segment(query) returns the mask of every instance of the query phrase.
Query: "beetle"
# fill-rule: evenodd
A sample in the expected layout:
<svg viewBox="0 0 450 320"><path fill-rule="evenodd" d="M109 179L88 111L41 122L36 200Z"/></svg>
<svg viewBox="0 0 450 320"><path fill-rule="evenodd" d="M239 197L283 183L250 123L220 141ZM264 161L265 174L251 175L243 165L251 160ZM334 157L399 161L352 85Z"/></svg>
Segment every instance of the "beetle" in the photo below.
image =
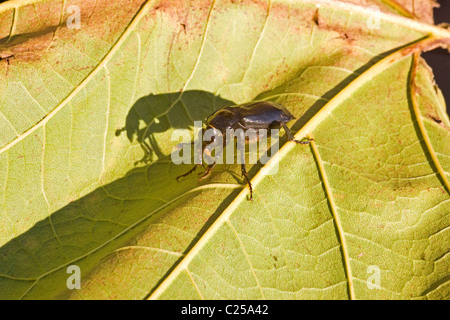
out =
<svg viewBox="0 0 450 320"><path fill-rule="evenodd" d="M225 136L228 129L242 129L245 131L249 129L278 129L283 127L287 135L288 140L300 144L307 144L314 139L310 139L303 141L294 139L294 136L286 124L286 123L296 118L282 105L268 101L257 101L243 104L230 106L226 106L218 110L209 116L206 121L207 126L206 129L213 129ZM241 163L241 173L245 178L250 190L250 196L249 200L253 200L253 188L246 170L245 163ZM215 162L208 166L199 180L202 180L208 177L216 164ZM193 173L201 164L196 164L193 168L186 173L177 177L177 181L181 178ZM205 149L205 146L202 146L202 153ZM225 140L224 145L228 142ZM260 138L257 135L257 140Z"/></svg>

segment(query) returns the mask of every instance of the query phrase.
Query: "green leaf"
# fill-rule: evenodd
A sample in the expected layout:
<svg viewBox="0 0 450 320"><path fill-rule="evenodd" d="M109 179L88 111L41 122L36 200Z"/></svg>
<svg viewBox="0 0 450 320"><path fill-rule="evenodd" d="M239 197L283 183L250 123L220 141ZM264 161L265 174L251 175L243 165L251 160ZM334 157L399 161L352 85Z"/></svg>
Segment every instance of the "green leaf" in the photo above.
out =
<svg viewBox="0 0 450 320"><path fill-rule="evenodd" d="M450 31L391 13L379 13L380 29L369 27L375 12L359 5L328 0L270 1L106 1L86 1L80 4L81 29L69 29L66 23L73 13L60 0L12 1L0 5L0 95L0 298L7 299L155 299L448 299L450 295L450 185L450 123L443 98L426 63L417 56L420 51L450 43ZM179 142L170 139L176 129L193 129L193 120L202 120L222 106L264 99L284 104L298 119L289 124L298 139L312 137L315 141L306 147L281 140L279 153L265 165L248 166L254 189L254 201L247 201L248 191L238 165L217 165L210 178L198 182L194 175L175 181L192 166L172 164L170 153ZM68 266L80 266L81 289L69 290ZM403 13L389 5L390 1L373 1L385 12ZM379 274L379 287L371 288Z"/></svg>

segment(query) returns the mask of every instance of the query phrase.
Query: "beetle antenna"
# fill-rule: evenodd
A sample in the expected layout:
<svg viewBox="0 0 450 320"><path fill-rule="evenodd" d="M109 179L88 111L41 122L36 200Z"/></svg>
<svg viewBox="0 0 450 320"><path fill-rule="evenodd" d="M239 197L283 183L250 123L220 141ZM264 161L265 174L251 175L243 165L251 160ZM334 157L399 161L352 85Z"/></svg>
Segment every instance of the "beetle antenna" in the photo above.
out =
<svg viewBox="0 0 450 320"><path fill-rule="evenodd" d="M209 165L208 166L204 173L199 178L199 180L201 180L205 179L209 177L211 173L213 168L215 167L216 163L215 161L213 164Z"/></svg>

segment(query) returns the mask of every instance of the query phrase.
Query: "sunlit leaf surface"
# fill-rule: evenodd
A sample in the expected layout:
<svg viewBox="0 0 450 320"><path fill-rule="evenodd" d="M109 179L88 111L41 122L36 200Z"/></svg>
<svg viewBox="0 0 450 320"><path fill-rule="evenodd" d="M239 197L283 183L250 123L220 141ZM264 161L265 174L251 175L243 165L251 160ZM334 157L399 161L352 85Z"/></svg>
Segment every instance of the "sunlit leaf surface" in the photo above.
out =
<svg viewBox="0 0 450 320"><path fill-rule="evenodd" d="M449 43L450 31L429 24L430 5L412 17L408 1L396 1L403 11L388 1L333 1L329 0L225 1L66 1L46 0L38 1L12 1L0 4L0 298L7 299L198 299L448 299L450 295L450 189L450 125L442 95L434 83L431 69L412 55L435 45ZM222 106L256 100L268 100L283 104L298 118L288 124L298 139L315 138L309 146L287 143L283 134L277 161L247 167L254 187L254 201L250 201L238 164L217 165L210 178L199 182L194 175L175 181L192 166L172 164L170 153L179 142L170 138L175 129L193 129L193 120L202 120ZM79 290L67 289L68 266L80 266L82 282ZM81 28L69 28L66 22L74 18L73 4L80 8ZM380 5L380 14L362 5Z"/></svg>

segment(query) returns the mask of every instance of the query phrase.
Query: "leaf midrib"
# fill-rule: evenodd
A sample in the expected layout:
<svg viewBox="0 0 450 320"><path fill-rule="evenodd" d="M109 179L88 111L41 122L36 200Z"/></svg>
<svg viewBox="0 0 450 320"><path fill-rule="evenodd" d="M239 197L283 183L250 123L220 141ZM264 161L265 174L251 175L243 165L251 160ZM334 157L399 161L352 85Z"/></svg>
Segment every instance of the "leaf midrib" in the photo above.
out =
<svg viewBox="0 0 450 320"><path fill-rule="evenodd" d="M48 114L34 125L4 146L0 148L0 154L8 150L16 144L24 139L50 120L54 116L88 83L111 58L120 47L139 22L142 15L147 12L153 1L150 0L141 6L125 30L100 62L82 82L56 107ZM376 15L382 20L393 23L423 33L427 32L433 35L437 38L444 39L450 39L450 30L448 30L400 16L381 12ZM333 0L301 0L306 3L313 3L319 6L321 4L339 7L339 9L358 12L362 14L371 14L365 7L349 3L345 3ZM16 11L18 6L5 2L0 8L5 9L11 8Z"/></svg>
<svg viewBox="0 0 450 320"><path fill-rule="evenodd" d="M0 149L0 154L9 149L32 133L40 127L44 125L76 95L98 72L103 67L107 64L116 51L120 48L122 44L139 22L141 17L148 9L150 1L141 6L131 22L116 42L101 61L81 83L54 109L46 116L32 127L15 139ZM442 36L450 37L450 33L446 30L428 25L418 22L413 21L407 23L416 26L412 29L424 31L427 30L437 35L438 34ZM319 113L325 115L321 118L314 117L296 134L296 138L302 138L305 134L309 132L323 120L327 116L322 109ZM223 213L229 211L231 216L238 203L237 199L244 200L247 194L246 187ZM255 186L259 183L264 176L263 172L268 171L264 168L270 167L270 161L253 179ZM295 145L291 143L286 143L279 152L283 156L287 154ZM383 61L385 61L388 57L380 61L355 79L355 81L378 65ZM324 107L330 105L335 107L341 103L331 99ZM41 278L50 273L70 263L69 262L61 266L56 268L37 278L36 282ZM380 17L388 17L388 20L403 21L399 18L393 18L392 16L381 14ZM108 242L86 254L75 259L74 261L78 260L83 257L88 255L110 242ZM313 3L336 3L336 1L321 0L317 0ZM345 4L344 8L353 10L357 6L348 4ZM401 50L391 55L396 57L396 59L400 59L403 56L398 54ZM398 60L393 60L384 66L386 68ZM370 79L378 73L373 73L371 78L363 80L360 85ZM33 285L23 294L25 295L35 285ZM342 96L341 102L349 96ZM158 211L165 207L164 205L156 210ZM201 237L198 243L202 243L203 237ZM341 95L346 88L337 95ZM207 232L215 225L213 224ZM306 0L303 2L312 2ZM136 224L141 222L140 219ZM122 235L121 232L118 236Z"/></svg>
<svg viewBox="0 0 450 320"><path fill-rule="evenodd" d="M436 41L432 34L428 36L401 47L396 51L381 59L359 75L324 105L294 136L296 140L300 140L311 133L320 123L330 115L332 111L340 105L363 85L406 56L412 54L414 50L420 50L429 42ZM197 241L197 242L178 264L172 270L160 284L149 294L148 299L158 299L183 270L187 270L189 265L192 260L208 242L222 225L227 222L235 210L242 201L246 201L246 198L249 191L247 185ZM292 150L296 146L296 142L286 142L279 150L258 172L251 181L254 189L272 169L272 167ZM339 237L344 252L348 252L345 242L341 242L344 236L342 228L338 228L339 232ZM352 280L348 279L349 283L349 288L350 296L354 298ZM348 263L347 271L347 275L351 276L351 271ZM329 203L334 203L334 199L328 198ZM327 197L331 197L332 193L327 193Z"/></svg>
<svg viewBox="0 0 450 320"><path fill-rule="evenodd" d="M418 105L416 94L416 85L415 80L419 65L419 56L417 52L413 54L413 62L411 67L411 71L409 77L409 91L411 100L412 108L416 118L420 132L425 143L427 149L439 175L443 181L448 193L450 193L450 185L449 181L441 164L438 158L425 127L424 121Z"/></svg>
<svg viewBox="0 0 450 320"><path fill-rule="evenodd" d="M84 258L96 252L104 247L116 239L122 236L130 230L134 228L160 211L174 203L184 197L190 194L204 189L215 188L230 188L235 189L242 188L242 184L220 183L213 183L200 186L189 190L178 196L163 204L135 222L130 225L120 232L113 237L88 252L77 257L69 261L46 272L35 278L27 278L24 280L34 280L34 282L22 295L19 300L23 299L32 288L36 285L39 280L56 271L66 266L74 263L79 260ZM0 274L0 277L12 278L13 277L5 274Z"/></svg>

